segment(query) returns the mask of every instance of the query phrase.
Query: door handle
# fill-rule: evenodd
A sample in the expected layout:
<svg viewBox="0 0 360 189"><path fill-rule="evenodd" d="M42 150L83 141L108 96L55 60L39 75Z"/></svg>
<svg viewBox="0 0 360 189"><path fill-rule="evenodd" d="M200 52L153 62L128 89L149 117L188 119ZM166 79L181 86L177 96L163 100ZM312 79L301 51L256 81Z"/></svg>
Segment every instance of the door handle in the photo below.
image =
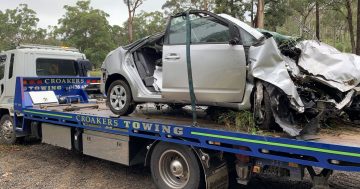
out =
<svg viewBox="0 0 360 189"><path fill-rule="evenodd" d="M180 59L180 56L176 54L171 54L167 56L166 55L165 59L170 60L176 60Z"/></svg>

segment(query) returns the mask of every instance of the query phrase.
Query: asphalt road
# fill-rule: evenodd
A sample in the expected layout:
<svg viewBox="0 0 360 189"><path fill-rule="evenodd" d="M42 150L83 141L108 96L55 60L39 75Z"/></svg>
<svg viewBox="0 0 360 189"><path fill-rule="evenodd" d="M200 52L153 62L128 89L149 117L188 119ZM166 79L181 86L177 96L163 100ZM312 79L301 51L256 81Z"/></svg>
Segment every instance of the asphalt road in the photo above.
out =
<svg viewBox="0 0 360 189"><path fill-rule="evenodd" d="M67 150L43 144L22 145L6 146L0 146L0 189L19 188L37 188L41 189L66 188L73 188L100 189L104 188L137 189L151 189L155 187L152 181L149 169L142 166L127 167L114 163L86 156ZM294 182L277 178L254 178L247 187L235 186L231 188L262 189L274 188L279 189L283 188L286 189L292 188L310 189L312 184L308 181ZM355 188L360 188L360 173L355 173L336 172L330 179L331 186L336 189Z"/></svg>

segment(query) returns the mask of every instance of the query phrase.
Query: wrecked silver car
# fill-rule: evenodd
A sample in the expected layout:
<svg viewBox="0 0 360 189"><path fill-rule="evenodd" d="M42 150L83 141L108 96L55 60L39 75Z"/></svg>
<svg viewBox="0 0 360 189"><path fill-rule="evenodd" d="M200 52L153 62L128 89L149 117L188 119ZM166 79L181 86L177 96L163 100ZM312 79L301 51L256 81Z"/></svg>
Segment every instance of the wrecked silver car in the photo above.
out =
<svg viewBox="0 0 360 189"><path fill-rule="evenodd" d="M193 89L197 105L213 106L231 108L239 110L253 110L257 125L264 129L275 129L279 127L292 136L296 136L316 132L322 122L330 116L335 116L342 112L347 112L352 119L357 119L359 110L360 57L354 55L340 53L335 49L324 44L313 41L299 41L289 44L292 38L275 39L270 32L260 32L237 19L225 14L216 15L205 11L189 11L189 18L191 33L190 53L186 53L187 31L187 21L184 13L172 16L164 33L144 38L127 46L117 48L108 55L102 66L102 92L107 95L107 103L114 114L122 115L131 114L138 103L154 102L159 103L166 103L178 107L192 103L189 92L188 61L186 56L190 56Z"/></svg>

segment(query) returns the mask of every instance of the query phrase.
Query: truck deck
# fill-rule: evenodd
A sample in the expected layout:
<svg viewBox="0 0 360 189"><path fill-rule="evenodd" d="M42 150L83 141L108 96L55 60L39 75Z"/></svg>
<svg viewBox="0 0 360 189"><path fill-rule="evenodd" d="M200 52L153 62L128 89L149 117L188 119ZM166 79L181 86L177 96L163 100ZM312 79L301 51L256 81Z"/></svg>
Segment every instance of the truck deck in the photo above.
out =
<svg viewBox="0 0 360 189"><path fill-rule="evenodd" d="M47 78L17 78L17 82L14 107L16 131L19 135L28 133L33 122L49 124L48 131L55 125L65 128L80 129L84 138L96 132L108 134L111 138L115 137L128 143L135 141L129 148L131 152L138 140L159 141L181 145L189 146L193 148L204 149L216 152L222 152L257 158L272 162L287 162L286 166L295 167L318 167L328 170L360 171L360 132L360 128L351 126L341 125L334 129L324 129L310 141L292 138L281 132L264 132L260 134L254 134L236 131L231 127L220 125L208 119L203 109L198 109L199 120L196 126L192 126L191 112L187 107L179 111L174 111L168 108L158 110L155 106L146 104L139 108L132 115L119 117L111 112L103 101L97 102L89 100L84 88L92 82L99 82L90 78L59 78L55 79ZM68 104L50 103L36 104L30 95L41 96L43 91L53 92L56 98L66 98L70 102L74 101L74 96L77 103ZM99 153L98 147L93 149L95 153ZM45 95L44 100L48 100Z"/></svg>
<svg viewBox="0 0 360 189"><path fill-rule="evenodd" d="M140 106L142 108L137 108L134 113L128 116L122 116L121 119L128 120L136 120L140 122L144 122L159 123L171 125L181 125L185 127L192 127L192 117L191 108L187 107L179 110L174 110L166 106L159 109L152 104L145 104ZM304 141L308 141L346 146L360 147L360 128L354 125L350 125L346 123L337 123L337 125L333 125L329 128L322 129L317 135L311 136L311 138ZM94 108L93 104L74 104L62 106L34 106L32 110L45 110L58 113L67 112L74 114L108 118L109 119L120 118L119 116L112 113L106 105L105 101L98 101L95 103L98 107ZM230 132L245 132L232 127L227 126L217 123L209 118L205 111L205 108L200 107L197 109L198 121L197 127ZM259 135L280 138L294 139L283 132L276 131L270 132L261 131ZM67 108L81 108L80 110L68 112Z"/></svg>

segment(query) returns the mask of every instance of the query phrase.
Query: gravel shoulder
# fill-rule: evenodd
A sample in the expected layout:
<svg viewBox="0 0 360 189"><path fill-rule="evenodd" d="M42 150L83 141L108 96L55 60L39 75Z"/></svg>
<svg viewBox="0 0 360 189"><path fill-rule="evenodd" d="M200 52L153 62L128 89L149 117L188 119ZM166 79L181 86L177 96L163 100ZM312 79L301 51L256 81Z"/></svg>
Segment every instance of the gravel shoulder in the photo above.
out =
<svg viewBox="0 0 360 189"><path fill-rule="evenodd" d="M27 144L29 145L0 146L0 188L4 189L21 188L50 188L86 188L91 189L114 188L125 189L129 188L134 189L154 189L156 188L152 182L151 175L149 169L142 166L137 166L129 167L79 154L68 150L44 144ZM299 182L292 181L276 178L254 178L247 187L233 186L230 188L264 189L273 188L282 189L295 188L307 189L311 189L311 183L307 180ZM330 179L331 187L335 189L356 188L360 188L360 173L336 172Z"/></svg>

